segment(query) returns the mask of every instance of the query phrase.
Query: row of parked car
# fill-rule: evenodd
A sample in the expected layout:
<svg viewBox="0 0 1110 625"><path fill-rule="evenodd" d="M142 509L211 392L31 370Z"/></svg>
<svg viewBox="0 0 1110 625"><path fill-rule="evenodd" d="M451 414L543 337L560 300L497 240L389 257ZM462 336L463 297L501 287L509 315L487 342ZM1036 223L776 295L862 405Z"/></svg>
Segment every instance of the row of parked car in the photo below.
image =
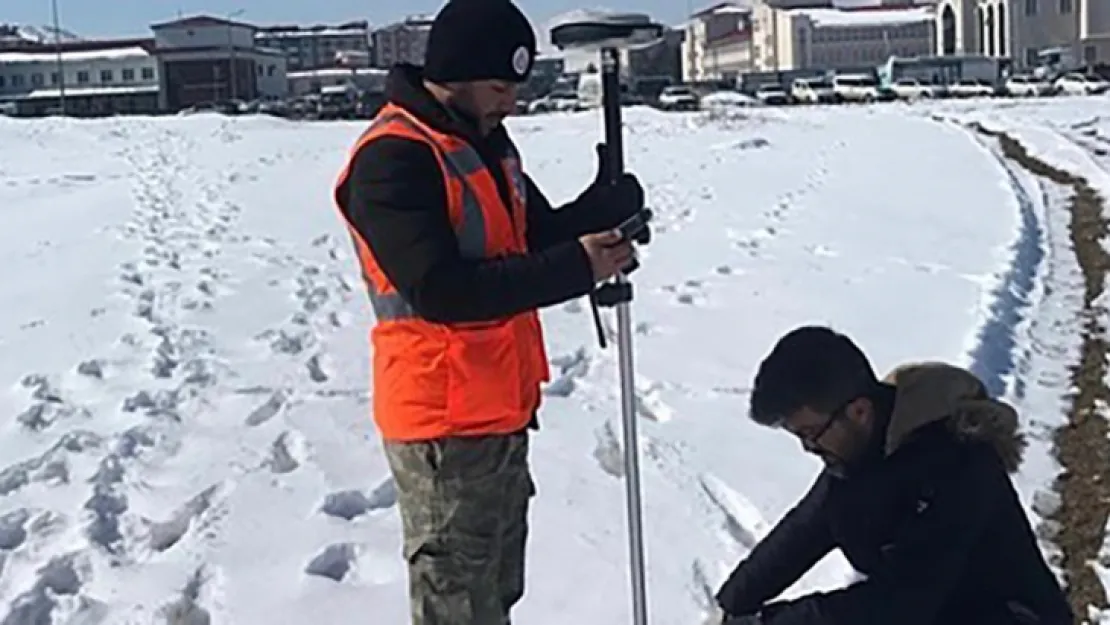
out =
<svg viewBox="0 0 1110 625"><path fill-rule="evenodd" d="M813 103L865 102L935 98L1010 97L1036 97L1056 95L1101 95L1110 91L1110 83L1098 75L1072 72L1051 80L1030 75L1016 75L1000 83L979 79L964 79L951 84L931 83L912 78L900 78L887 87L882 87L875 77L868 75L839 75L830 79L795 80L788 90L780 85L763 85L756 90L754 98L762 103L770 105L797 103Z"/></svg>

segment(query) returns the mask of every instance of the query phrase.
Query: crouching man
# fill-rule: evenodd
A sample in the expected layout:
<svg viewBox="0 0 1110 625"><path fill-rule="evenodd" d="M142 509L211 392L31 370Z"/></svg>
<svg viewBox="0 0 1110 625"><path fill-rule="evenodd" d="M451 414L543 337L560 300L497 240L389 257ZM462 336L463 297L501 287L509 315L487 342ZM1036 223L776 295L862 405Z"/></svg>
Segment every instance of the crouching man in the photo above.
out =
<svg viewBox="0 0 1110 625"><path fill-rule="evenodd" d="M878 381L865 355L850 339L824 327L802 327L784 335L759 367L750 401L750 417L761 425L779 427L798 438L805 450L820 457L826 465L808 492L733 572L716 595L726 625L1072 625L1073 615L1060 586L1044 560L1009 476L1020 465L1024 444L1013 407L988 397L982 382L964 369L937 363L905 365ZM866 580L836 591L808 595L792 601L773 601L835 547Z"/></svg>

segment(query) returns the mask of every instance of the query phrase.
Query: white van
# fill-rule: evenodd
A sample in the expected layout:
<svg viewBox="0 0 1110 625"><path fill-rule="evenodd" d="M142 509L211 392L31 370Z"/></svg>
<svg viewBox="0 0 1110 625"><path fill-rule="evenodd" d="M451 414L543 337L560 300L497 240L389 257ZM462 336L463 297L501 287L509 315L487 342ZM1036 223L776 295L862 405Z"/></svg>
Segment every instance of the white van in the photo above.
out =
<svg viewBox="0 0 1110 625"><path fill-rule="evenodd" d="M880 97L879 84L875 77L865 74L845 74L834 76L833 81L833 90L839 100L845 102L873 102L878 101Z"/></svg>

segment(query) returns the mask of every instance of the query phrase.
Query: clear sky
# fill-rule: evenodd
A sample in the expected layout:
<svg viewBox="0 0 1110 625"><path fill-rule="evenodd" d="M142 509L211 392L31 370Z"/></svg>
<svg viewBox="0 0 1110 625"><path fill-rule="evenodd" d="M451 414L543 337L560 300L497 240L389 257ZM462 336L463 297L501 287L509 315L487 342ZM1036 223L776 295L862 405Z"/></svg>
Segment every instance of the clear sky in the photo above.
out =
<svg viewBox="0 0 1110 625"><path fill-rule="evenodd" d="M243 10L238 19L260 25L279 23L311 24L366 19L375 24L385 24L414 13L435 13L443 4L443 0L58 0L61 28L87 38L149 36L148 25L183 15L204 13L219 17ZM661 22L673 24L682 20L691 7L697 9L712 2L708 0L604 0L604 7L611 10L647 13ZM4 0L0 9L0 21L39 26L52 24L50 0ZM517 0L519 6L529 15L539 32L553 16L573 9L596 6L593 2L580 0ZM543 40L547 33L538 32Z"/></svg>

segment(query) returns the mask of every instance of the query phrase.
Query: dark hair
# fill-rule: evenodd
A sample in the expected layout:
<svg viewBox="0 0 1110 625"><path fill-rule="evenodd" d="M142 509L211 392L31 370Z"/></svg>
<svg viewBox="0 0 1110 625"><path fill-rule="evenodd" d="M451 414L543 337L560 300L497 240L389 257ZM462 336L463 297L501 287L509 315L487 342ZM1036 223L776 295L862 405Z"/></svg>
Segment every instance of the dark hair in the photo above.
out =
<svg viewBox="0 0 1110 625"><path fill-rule="evenodd" d="M866 356L849 338L827 327L815 326L802 326L781 337L769 355L760 364L750 398L749 415L754 422L767 426L779 426L786 417L800 409L807 407L818 412L829 413L855 398L869 393L878 382Z"/></svg>

